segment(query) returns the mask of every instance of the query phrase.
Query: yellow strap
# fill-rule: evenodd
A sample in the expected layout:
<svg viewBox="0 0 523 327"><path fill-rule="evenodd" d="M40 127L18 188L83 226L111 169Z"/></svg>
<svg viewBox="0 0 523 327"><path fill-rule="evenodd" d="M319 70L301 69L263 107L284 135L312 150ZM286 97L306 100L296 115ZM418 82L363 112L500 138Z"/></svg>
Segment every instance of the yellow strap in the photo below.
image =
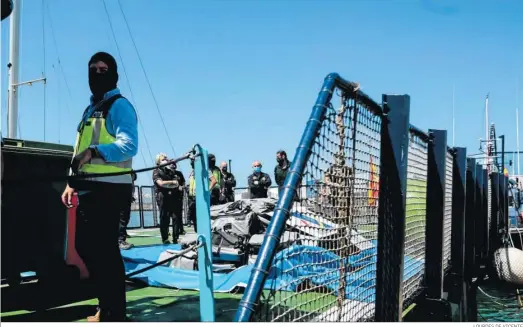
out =
<svg viewBox="0 0 523 327"><path fill-rule="evenodd" d="M85 164L81 167L80 171L82 172L89 173L112 173L130 171L133 169L129 168L125 168L113 166L108 163L109 164L101 165Z"/></svg>

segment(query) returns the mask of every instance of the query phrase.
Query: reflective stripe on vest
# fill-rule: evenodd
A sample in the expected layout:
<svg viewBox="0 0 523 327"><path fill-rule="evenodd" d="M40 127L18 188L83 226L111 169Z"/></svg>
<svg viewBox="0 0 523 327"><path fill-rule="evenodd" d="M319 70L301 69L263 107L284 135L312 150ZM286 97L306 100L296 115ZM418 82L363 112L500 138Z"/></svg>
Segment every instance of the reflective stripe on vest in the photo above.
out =
<svg viewBox="0 0 523 327"><path fill-rule="evenodd" d="M194 174L191 174L189 178L189 196L195 196L195 181Z"/></svg>
<svg viewBox="0 0 523 327"><path fill-rule="evenodd" d="M106 126L106 117L113 103L122 96L117 95L99 104L85 123L81 124L81 129L78 134L77 139L77 144L75 154L80 153L89 147L95 145L109 144L116 141L116 137L108 133ZM126 172L132 170L132 158L123 162L106 162L100 158L94 158L80 168L80 173L107 173ZM125 184L132 184L132 178L130 174L125 175L89 178L88 180L101 182Z"/></svg>
<svg viewBox="0 0 523 327"><path fill-rule="evenodd" d="M219 169L216 167L215 167L212 172L212 173L216 180L216 183L214 187L212 188L217 189L221 189L222 179L221 173Z"/></svg>

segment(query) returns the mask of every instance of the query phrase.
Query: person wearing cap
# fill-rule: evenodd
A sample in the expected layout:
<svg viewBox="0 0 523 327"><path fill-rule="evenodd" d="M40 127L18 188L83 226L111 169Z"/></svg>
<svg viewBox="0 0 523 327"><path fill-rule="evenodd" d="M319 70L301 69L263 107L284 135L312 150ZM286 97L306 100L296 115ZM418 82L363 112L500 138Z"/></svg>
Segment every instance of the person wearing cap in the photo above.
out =
<svg viewBox="0 0 523 327"><path fill-rule="evenodd" d="M156 198L160 214L160 231L163 244L169 244L169 225L173 217L173 227L172 231L173 243L178 241L180 230L178 223L182 223L181 222L183 191L185 180L182 173L177 170L175 164L165 166L168 162L167 155L163 153L159 153L156 157L155 163L158 167L153 172L153 182L155 190Z"/></svg>
<svg viewBox="0 0 523 327"><path fill-rule="evenodd" d="M76 247L90 274L99 303L99 307L95 316L88 317L89 321L110 321L117 322L126 320L125 271L122 256L118 245L120 218L121 214L130 204L132 196L132 163L138 149L138 132L136 111L129 101L121 95L117 85L118 80L117 63L109 53L98 52L89 59L88 66L89 86L92 93L89 104L85 110L77 129L77 137L70 173L74 177L89 174L117 173L116 175L96 177L70 178L61 198L65 207L72 208L72 197L76 192L79 197L79 204L77 208Z"/></svg>
<svg viewBox="0 0 523 327"><path fill-rule="evenodd" d="M222 193L220 197L220 203L223 204L230 202L234 202L234 187L236 187L236 181L234 175L228 171L228 166L226 162L221 162L220 167L220 171L222 176L223 184Z"/></svg>
<svg viewBox="0 0 523 327"><path fill-rule="evenodd" d="M250 195L251 199L260 198L268 198L268 190L272 183L270 176L262 171L262 165L260 161L254 161L252 165L253 172L248 178L248 184L250 191Z"/></svg>

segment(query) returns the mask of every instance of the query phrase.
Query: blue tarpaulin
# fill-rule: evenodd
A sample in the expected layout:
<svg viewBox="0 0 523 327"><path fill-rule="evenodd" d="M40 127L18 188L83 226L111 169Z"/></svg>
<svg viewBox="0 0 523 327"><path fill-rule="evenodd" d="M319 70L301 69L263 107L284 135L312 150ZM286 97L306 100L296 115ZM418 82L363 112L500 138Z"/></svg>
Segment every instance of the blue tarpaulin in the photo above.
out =
<svg viewBox="0 0 523 327"><path fill-rule="evenodd" d="M265 289L277 289L285 291L297 291L298 287L306 281L313 285L321 285L336 294L339 286L341 260L335 253L327 251L323 248L311 246L295 245L279 252L276 256L268 278L265 284ZM345 260L346 266L350 267L351 271L346 270L346 298L366 302L374 302L376 271L376 248L371 248L352 256ZM192 290L199 290L199 275L198 271L159 266L133 277L151 286ZM166 250L181 250L180 245L157 245L159 246L137 247L122 251L127 274L146 267L157 262L161 253ZM228 273L214 273L214 292L229 292L238 287L245 287L249 279L253 265L246 265ZM404 272L405 280L421 272L424 264L423 260L417 260L407 257L405 264L413 268Z"/></svg>

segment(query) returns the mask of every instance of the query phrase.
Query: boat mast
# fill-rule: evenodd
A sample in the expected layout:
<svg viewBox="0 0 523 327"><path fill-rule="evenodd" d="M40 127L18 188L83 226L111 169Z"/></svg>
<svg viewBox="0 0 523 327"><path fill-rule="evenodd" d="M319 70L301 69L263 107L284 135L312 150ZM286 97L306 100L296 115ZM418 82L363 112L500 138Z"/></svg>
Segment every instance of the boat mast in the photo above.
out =
<svg viewBox="0 0 523 327"><path fill-rule="evenodd" d="M455 147L455 100L455 83L453 86L452 109L452 146Z"/></svg>
<svg viewBox="0 0 523 327"><path fill-rule="evenodd" d="M17 94L19 70L19 34L21 14L20 6L21 4L21 0L13 0L13 11L10 18L10 55L8 67L9 80L8 99L8 138L17 138L18 100L18 94Z"/></svg>
<svg viewBox="0 0 523 327"><path fill-rule="evenodd" d="M19 49L20 45L20 30L21 10L22 0L13 0L13 10L10 19L10 55L8 67L9 80L8 97L8 138L16 138L18 130L18 88L23 85L31 85L34 83L41 82L46 83L46 79L45 75L40 78L24 82L19 83L19 57L20 53Z"/></svg>
<svg viewBox="0 0 523 327"><path fill-rule="evenodd" d="M485 129L486 127L485 133L486 131L485 137L487 148L488 150L490 146L489 123L488 122L488 106L489 94L487 94L485 102ZM490 163L490 158L487 149L487 155L485 159L485 166L489 167L488 166Z"/></svg>
<svg viewBox="0 0 523 327"><path fill-rule="evenodd" d="M517 162L517 169L518 177L520 174L520 162L519 143L519 96L519 78L518 80L517 86L517 90L516 97L517 95L516 110L516 147L517 149L516 150L518 155Z"/></svg>

